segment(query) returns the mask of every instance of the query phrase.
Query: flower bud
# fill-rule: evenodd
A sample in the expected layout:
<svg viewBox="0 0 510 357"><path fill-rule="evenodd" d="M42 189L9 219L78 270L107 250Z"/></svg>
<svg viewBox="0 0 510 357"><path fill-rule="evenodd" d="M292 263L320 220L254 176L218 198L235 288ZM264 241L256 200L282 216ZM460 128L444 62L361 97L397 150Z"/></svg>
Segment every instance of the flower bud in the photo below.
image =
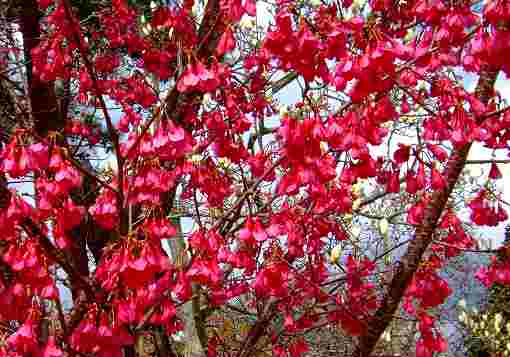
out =
<svg viewBox="0 0 510 357"><path fill-rule="evenodd" d="M253 19L249 17L245 16L243 16L240 21L239 24L241 28L246 29L251 29L255 27L255 23Z"/></svg>
<svg viewBox="0 0 510 357"><path fill-rule="evenodd" d="M354 200L352 205L352 209L355 210L356 210L360 207L361 203L361 199L357 198L359 199Z"/></svg>
<svg viewBox="0 0 510 357"><path fill-rule="evenodd" d="M359 237L361 232L361 228L359 226L355 225L356 226L352 226L351 231L351 233L354 238L358 238Z"/></svg>
<svg viewBox="0 0 510 357"><path fill-rule="evenodd" d="M208 105L211 104L211 94L209 93L205 93L203 96L202 104L204 105Z"/></svg>
<svg viewBox="0 0 510 357"><path fill-rule="evenodd" d="M201 155L196 154L191 156L190 161L195 164L199 164L201 161Z"/></svg>
<svg viewBox="0 0 510 357"><path fill-rule="evenodd" d="M391 333L390 335L389 331L384 331L383 335L382 336L383 340L387 342L390 342L391 340Z"/></svg>
<svg viewBox="0 0 510 357"><path fill-rule="evenodd" d="M353 184L351 188L352 193L357 196L360 194L361 190L361 184L357 182L358 183Z"/></svg>
<svg viewBox="0 0 510 357"><path fill-rule="evenodd" d="M320 143L321 152L324 153L326 153L328 150L328 144L326 142L322 141Z"/></svg>
<svg viewBox="0 0 510 357"><path fill-rule="evenodd" d="M148 22L146 25L142 27L142 32L143 32L145 36L149 36L152 30L152 28L150 24Z"/></svg>
<svg viewBox="0 0 510 357"><path fill-rule="evenodd" d="M500 332L501 330L502 317L501 313L497 313L494 318L494 325L496 332Z"/></svg>
<svg viewBox="0 0 510 357"><path fill-rule="evenodd" d="M340 244L338 244L332 249L330 255L330 259L333 264L337 264L342 254L342 248Z"/></svg>
<svg viewBox="0 0 510 357"><path fill-rule="evenodd" d="M228 167L229 163L230 165L230 160L226 157L222 157L218 159L218 165L223 168Z"/></svg>
<svg viewBox="0 0 510 357"><path fill-rule="evenodd" d="M381 234L381 235L386 236L388 232L389 224L388 220L385 218L383 218L383 219L379 221L379 230Z"/></svg>

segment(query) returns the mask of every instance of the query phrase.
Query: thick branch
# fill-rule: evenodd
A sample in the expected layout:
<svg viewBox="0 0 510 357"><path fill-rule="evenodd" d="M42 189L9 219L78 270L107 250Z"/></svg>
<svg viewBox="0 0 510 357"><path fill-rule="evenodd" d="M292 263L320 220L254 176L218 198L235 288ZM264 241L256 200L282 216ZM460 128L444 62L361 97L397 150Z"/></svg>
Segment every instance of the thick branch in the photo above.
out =
<svg viewBox="0 0 510 357"><path fill-rule="evenodd" d="M454 150L448 161L444 174L448 185L442 190L434 193L430 204L428 205L423 223L417 227L414 240L409 243L408 250L400 259L400 263L396 269L392 280L384 296L381 306L367 323L368 330L366 334L360 338L359 342L352 356L357 357L369 357L380 337L390 323L402 299L407 288L419 266L425 252L432 241L434 233L441 215L465 165L472 143L468 143L459 149ZM481 72L475 95L486 105L493 90L499 70L484 68Z"/></svg>
<svg viewBox="0 0 510 357"><path fill-rule="evenodd" d="M257 344L262 336L267 332L267 326L272 320L274 316L274 312L271 304L267 312L257 320L250 330L240 349L236 355L236 357L249 357L256 348Z"/></svg>
<svg viewBox="0 0 510 357"><path fill-rule="evenodd" d="M33 75L32 70L33 63L32 58L32 51L38 46L41 39L41 34L39 28L39 19L41 16L36 0L28 0L23 3L20 16L20 27L22 32L27 80L28 93L30 101L31 111L31 116L34 123L34 130L37 136L43 139L51 132L61 132L65 125L67 113L61 110L62 108L59 104L56 96L54 83L42 81L39 77ZM82 285L82 276L77 271L81 271L85 276L88 272L88 261L85 250L84 238L82 235L78 235L77 239L73 241L71 249L65 252L67 256L56 262L70 265L66 268L63 266L69 276L72 285ZM58 252L48 239L49 238L43 236L41 245L51 254ZM31 228L39 228L33 222L29 227L25 225L24 228L33 231ZM59 144L65 144L65 139L63 135L59 137ZM70 274L74 265L78 267L76 274ZM77 273L80 277L75 283L72 279ZM69 261L77 262L73 265Z"/></svg>
<svg viewBox="0 0 510 357"><path fill-rule="evenodd" d="M94 292L91 286L84 276L82 276L65 257L63 253L58 250L51 242L48 238L32 220L26 219L22 224L23 229L31 236L38 238L38 242L45 252L46 256L59 265L66 273L74 284L81 286L84 290L88 298L93 302L94 296Z"/></svg>
<svg viewBox="0 0 510 357"><path fill-rule="evenodd" d="M33 116L35 130L40 136L44 137L51 131L58 131L62 126L63 117L59 110L53 82L44 82L32 74L32 50L38 46L40 40L39 21L40 14L36 0L30 0L25 2L22 15L20 17L21 20L20 25L23 38L24 49L24 53L26 64L26 70L28 82L28 94L30 99L31 109Z"/></svg>

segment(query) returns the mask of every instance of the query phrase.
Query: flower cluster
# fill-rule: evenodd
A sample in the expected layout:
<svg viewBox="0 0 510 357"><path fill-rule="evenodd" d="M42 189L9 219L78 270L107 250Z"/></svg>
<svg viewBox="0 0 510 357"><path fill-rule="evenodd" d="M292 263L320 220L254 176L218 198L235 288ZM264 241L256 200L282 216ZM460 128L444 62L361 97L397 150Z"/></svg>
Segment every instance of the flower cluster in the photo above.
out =
<svg viewBox="0 0 510 357"><path fill-rule="evenodd" d="M272 19L267 26L254 17L266 5L252 0L152 1L145 6L126 0L90 2L39 0L19 9L20 33L24 56L6 55L8 86L27 95L16 109L19 125L0 149L0 356L59 356L67 355L118 356L131 353L141 332L164 334L164 342L194 325L201 349L210 356L248 356L270 348L275 356L298 357L313 349L307 335L323 325L339 326L345 334L360 336L362 354L372 354L371 339L382 336L402 298L404 310L418 321L417 357L427 357L448 349L433 312L451 295L451 288L440 272L450 259L477 247L465 224L493 227L509 219L502 199L489 185L504 176L497 163L492 161L487 184L468 201L454 199L473 142L491 150L508 151L510 112L493 86L500 72L508 74L510 6L503 0L482 2L480 12L468 1L458 0L454 7L441 0L387 0L319 2L279 0L270 7ZM250 329L237 340L225 338L211 322L214 312L242 314ZM510 284L509 261L495 259L476 275L485 285ZM478 73L478 87L472 92L457 80L459 70ZM62 279L70 286L72 310L64 311L58 287ZM21 76L11 75L11 68L26 68ZM401 266L388 266L396 255L402 260ZM116 164L102 171L106 159ZM38 25L33 22L38 11L42 14Z"/></svg>

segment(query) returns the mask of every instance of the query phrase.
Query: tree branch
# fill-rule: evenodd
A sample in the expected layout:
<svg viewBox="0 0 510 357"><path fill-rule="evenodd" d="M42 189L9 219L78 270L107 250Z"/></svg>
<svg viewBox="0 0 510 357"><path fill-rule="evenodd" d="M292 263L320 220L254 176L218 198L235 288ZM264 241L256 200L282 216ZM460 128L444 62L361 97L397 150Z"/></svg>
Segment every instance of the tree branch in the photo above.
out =
<svg viewBox="0 0 510 357"><path fill-rule="evenodd" d="M442 190L433 193L431 201L427 207L423 223L417 227L414 240L409 243L408 250L401 258L390 284L385 293L380 307L367 323L367 333L361 337L352 355L354 357L369 357L380 337L390 323L400 303L409 284L418 268L424 254L430 244L442 213L466 163L472 143L468 143L462 147L453 151L447 163L444 175L448 185ZM489 101L499 70L491 68L482 68L475 93L485 105Z"/></svg>
<svg viewBox="0 0 510 357"><path fill-rule="evenodd" d="M71 24L75 41L88 72L92 80L94 90L99 100L102 112L106 122L109 135L114 147L116 157L118 174L118 179L117 204L120 213L124 205L123 178L123 168L124 160L120 152L119 135L113 124L113 122L109 114L105 101L98 84L98 80L92 64L82 44L79 31L80 27L79 22L75 20L71 10L71 6L68 0L63 0L63 4L66 14L66 16Z"/></svg>
<svg viewBox="0 0 510 357"><path fill-rule="evenodd" d="M68 262L63 253L56 248L49 239L31 219L25 219L21 225L28 235L38 238L38 242L45 252L46 256L58 264L75 284L83 288L87 297L91 301L93 301L95 296L94 290L86 278L81 275L70 262Z"/></svg>

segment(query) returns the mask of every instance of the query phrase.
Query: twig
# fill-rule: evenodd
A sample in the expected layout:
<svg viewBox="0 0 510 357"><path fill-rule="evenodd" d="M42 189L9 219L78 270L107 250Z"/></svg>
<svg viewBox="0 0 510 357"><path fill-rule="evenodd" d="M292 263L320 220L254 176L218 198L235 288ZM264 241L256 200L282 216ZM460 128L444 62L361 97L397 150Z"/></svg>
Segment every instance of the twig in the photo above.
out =
<svg viewBox="0 0 510 357"><path fill-rule="evenodd" d="M227 219L236 209L242 205L247 196L255 192L256 189L265 178L268 175L283 161L284 157L280 157L271 167L267 169L261 177L246 191L239 197L237 201L223 216L218 222L214 225L213 230L217 229L223 225Z"/></svg>
<svg viewBox="0 0 510 357"><path fill-rule="evenodd" d="M98 79L92 65L82 44L79 31L80 25L75 19L71 11L71 6L68 0L64 0L62 1L66 15L71 23L74 39L79 49L82 58L92 81L95 93L97 95L100 102L102 112L106 122L110 138L114 146L117 164L118 174L118 180L117 203L120 212L122 209L124 204L123 181L123 165L124 161L121 155L119 141L119 135L113 124L113 122L109 114L105 101L98 84Z"/></svg>
<svg viewBox="0 0 510 357"><path fill-rule="evenodd" d="M94 298L94 292L93 288L89 283L86 278L81 275L66 259L62 252L57 249L48 238L32 220L27 218L20 224L27 234L37 237L40 244L47 256L61 266L71 280L75 281L80 286L84 289L86 296L92 301Z"/></svg>
<svg viewBox="0 0 510 357"><path fill-rule="evenodd" d="M488 164L497 163L506 164L510 163L510 159L507 160L503 159L499 160L493 159L489 159L487 160L468 160L467 159L466 164Z"/></svg>

